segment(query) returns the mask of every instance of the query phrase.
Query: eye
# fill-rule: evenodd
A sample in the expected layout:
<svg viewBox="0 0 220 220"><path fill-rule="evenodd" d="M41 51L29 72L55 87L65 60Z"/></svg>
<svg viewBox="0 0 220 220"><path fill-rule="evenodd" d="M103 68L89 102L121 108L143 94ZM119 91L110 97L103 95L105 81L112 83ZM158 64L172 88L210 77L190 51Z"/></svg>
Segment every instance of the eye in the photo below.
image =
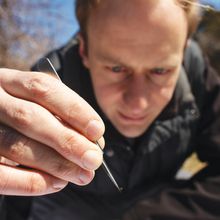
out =
<svg viewBox="0 0 220 220"><path fill-rule="evenodd" d="M127 67L120 66L116 66L110 67L111 66L107 67L106 68L113 73L126 73L129 71L125 68Z"/></svg>
<svg viewBox="0 0 220 220"><path fill-rule="evenodd" d="M111 71L117 73L123 72L125 69L124 67L120 66L113 66L115 67L111 67Z"/></svg>
<svg viewBox="0 0 220 220"><path fill-rule="evenodd" d="M168 72L169 70L162 68L155 68L151 70L150 69L150 73L160 75L162 75Z"/></svg>

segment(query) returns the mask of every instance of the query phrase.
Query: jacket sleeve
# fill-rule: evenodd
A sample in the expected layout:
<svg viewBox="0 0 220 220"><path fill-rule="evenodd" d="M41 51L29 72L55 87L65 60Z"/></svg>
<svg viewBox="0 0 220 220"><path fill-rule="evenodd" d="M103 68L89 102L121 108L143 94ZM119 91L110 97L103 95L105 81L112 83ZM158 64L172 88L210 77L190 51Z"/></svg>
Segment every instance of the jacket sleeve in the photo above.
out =
<svg viewBox="0 0 220 220"><path fill-rule="evenodd" d="M219 170L212 166L208 166L192 179L188 181L176 181L164 183L160 185L159 189L149 195L147 191L138 198L136 203L127 209L122 218L124 220L145 220L143 219L152 220L220 220L220 174Z"/></svg>

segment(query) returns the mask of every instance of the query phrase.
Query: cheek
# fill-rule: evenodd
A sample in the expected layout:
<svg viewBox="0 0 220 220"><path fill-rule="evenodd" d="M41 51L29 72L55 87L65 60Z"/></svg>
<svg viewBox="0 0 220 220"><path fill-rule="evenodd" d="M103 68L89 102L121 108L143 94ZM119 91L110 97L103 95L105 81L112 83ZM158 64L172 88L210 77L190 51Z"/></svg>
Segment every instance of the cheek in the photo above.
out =
<svg viewBox="0 0 220 220"><path fill-rule="evenodd" d="M151 98L152 98L152 101L157 108L161 110L169 103L173 96L173 94L174 88L172 87L168 88L162 88L154 92Z"/></svg>
<svg viewBox="0 0 220 220"><path fill-rule="evenodd" d="M98 103L101 108L105 112L108 110L106 109L111 109L115 107L120 100L122 96L121 94L122 94L120 90L117 86L110 85L106 83L102 83L99 81L94 81L93 84L95 95Z"/></svg>
<svg viewBox="0 0 220 220"><path fill-rule="evenodd" d="M105 102L105 100L112 100L120 98L122 87L121 83L116 83L108 77L109 73L105 71L104 72L102 68L96 68L91 71L91 76L92 82L96 97L103 102Z"/></svg>
<svg viewBox="0 0 220 220"><path fill-rule="evenodd" d="M169 102L172 98L174 89L172 88L165 88L167 89L162 89L161 92L161 96L165 104Z"/></svg>
<svg viewBox="0 0 220 220"><path fill-rule="evenodd" d="M174 90L175 90L177 81L179 75L178 73L176 74L168 80L167 81L167 85L165 86L160 86L156 88L155 86L154 91L153 93L152 91L152 99L156 102L158 106L163 106L163 107L169 103L173 96Z"/></svg>

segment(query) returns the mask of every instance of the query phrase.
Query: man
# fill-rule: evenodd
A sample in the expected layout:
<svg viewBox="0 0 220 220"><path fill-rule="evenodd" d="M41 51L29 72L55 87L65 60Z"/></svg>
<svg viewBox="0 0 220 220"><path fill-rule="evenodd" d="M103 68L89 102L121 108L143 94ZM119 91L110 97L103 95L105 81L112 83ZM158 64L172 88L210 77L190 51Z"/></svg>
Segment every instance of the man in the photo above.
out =
<svg viewBox="0 0 220 220"><path fill-rule="evenodd" d="M217 184L220 182L219 171L219 154L220 142L218 133L220 124L219 113L220 84L218 76L207 66L200 55L184 60L186 68L182 67L184 51L187 46L187 40L193 29L193 20L196 10L192 1L156 0L104 0L96 1L77 1L77 13L81 27L78 44L73 43L48 55L56 67L64 83L76 92L76 94L58 81L42 73L28 73L6 70L1 70L2 100L0 106L0 117L2 122L12 128L5 127L2 133L1 155L26 167L20 168L2 166L3 177L8 178L3 191L4 194L37 195L52 193L65 187L67 182L71 182L67 187L58 193L33 198L28 219L155 219L218 219L220 215L218 207L220 190ZM209 163L209 167L192 180L185 182L174 181L174 176L187 156L196 149L201 159ZM120 194L102 170L97 168L102 164L102 152L94 143L97 139L104 147L103 132L105 140L105 158L119 186L124 188ZM25 168L32 167L32 171ZM105 125L105 134L102 119ZM13 174L8 177L8 172ZM16 185L11 180L16 180ZM12 209L9 202L8 207ZM194 56L195 51L190 55Z"/></svg>

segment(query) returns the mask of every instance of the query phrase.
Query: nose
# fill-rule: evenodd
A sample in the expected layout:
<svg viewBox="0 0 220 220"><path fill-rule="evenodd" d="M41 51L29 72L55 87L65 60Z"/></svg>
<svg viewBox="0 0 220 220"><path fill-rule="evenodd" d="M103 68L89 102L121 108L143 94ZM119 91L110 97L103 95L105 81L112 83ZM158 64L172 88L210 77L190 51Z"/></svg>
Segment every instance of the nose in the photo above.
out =
<svg viewBox="0 0 220 220"><path fill-rule="evenodd" d="M125 92L124 90L123 98L125 105L134 116L142 114L148 107L148 101L149 103L147 90L148 90L146 78L142 76L134 76L128 80L130 81L128 83L127 81Z"/></svg>

